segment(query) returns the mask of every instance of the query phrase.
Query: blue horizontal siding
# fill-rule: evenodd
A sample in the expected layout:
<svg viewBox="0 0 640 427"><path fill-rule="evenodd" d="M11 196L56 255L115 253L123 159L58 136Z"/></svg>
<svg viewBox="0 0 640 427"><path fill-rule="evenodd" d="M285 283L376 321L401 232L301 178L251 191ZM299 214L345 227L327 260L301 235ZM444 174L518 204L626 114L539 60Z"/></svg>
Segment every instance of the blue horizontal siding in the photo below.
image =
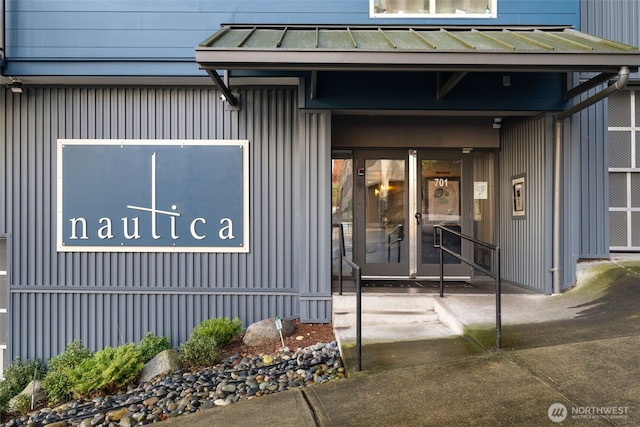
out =
<svg viewBox="0 0 640 427"><path fill-rule="evenodd" d="M145 76L156 77L175 76L206 77L207 73L199 69L191 57L181 61L151 61L137 62L133 60L129 61L92 61L79 63L68 61L14 61L5 66L5 74L12 76L44 75L51 76Z"/></svg>
<svg viewBox="0 0 640 427"><path fill-rule="evenodd" d="M129 0L78 0L74 1L66 0L7 0L7 10L20 10L29 12L46 10L51 11L76 12L90 11L109 12L109 11L126 12L152 11L169 12L178 12L185 11L198 13L203 12L242 12L249 13L268 10L296 12L309 12L321 9L340 12L368 11L368 0L325 0L321 1L301 0L280 0L268 2L261 0L192 0L155 0L151 1Z"/></svg>
<svg viewBox="0 0 640 427"><path fill-rule="evenodd" d="M579 1L575 0L538 0L534 1L528 0L520 0L504 1L498 0L498 9L500 13L511 15L525 14L563 15L576 15L580 13L580 8Z"/></svg>
<svg viewBox="0 0 640 427"><path fill-rule="evenodd" d="M21 31L9 30L7 35L8 39L15 38L20 40L19 44L13 46L20 47L21 54L14 56L19 57L30 56L23 53L40 48L48 49L45 56L51 56L51 48L50 40L54 39L56 44L55 52L64 57L74 57L68 53L73 49L83 49L88 52L94 52L88 57L94 57L103 49L110 49L118 53L120 49L150 52L166 48L185 48L185 44L191 47L184 52L193 57L196 44L193 40L199 40L203 33L202 31L194 30L169 31L163 30L139 30L135 32L121 31L108 31L108 38L105 33L88 29L71 31L46 29L48 30L37 30ZM144 57L149 57L148 53ZM111 55L116 57L121 55ZM163 55L169 59L168 55Z"/></svg>
<svg viewBox="0 0 640 427"><path fill-rule="evenodd" d="M67 60L76 64L70 75L92 75L93 60L157 59L161 61L177 59L194 59L194 47L225 23L285 24L400 25L570 25L580 27L579 0L545 0L541 1L499 0L498 19L403 19L395 18L375 19L369 18L369 0L288 1L209 0L177 1L161 0L149 1L117 0L70 1L52 0L8 0L6 6L6 42L7 74L20 75L56 75L48 68ZM132 75L160 75L152 70L158 64L148 64L137 69ZM195 66L181 75L201 75ZM164 75L175 75L165 71ZM35 58L41 62L31 62Z"/></svg>
<svg viewBox="0 0 640 427"><path fill-rule="evenodd" d="M97 13L93 11L78 11L74 12L60 11L38 11L29 13L21 12L17 17L14 27L23 31L30 30L89 30L93 31L100 30L198 30L196 29L211 31L211 24L209 19L202 19L210 15L189 13L184 11L168 13L162 12L153 12L141 14L140 12L125 12L113 11Z"/></svg>

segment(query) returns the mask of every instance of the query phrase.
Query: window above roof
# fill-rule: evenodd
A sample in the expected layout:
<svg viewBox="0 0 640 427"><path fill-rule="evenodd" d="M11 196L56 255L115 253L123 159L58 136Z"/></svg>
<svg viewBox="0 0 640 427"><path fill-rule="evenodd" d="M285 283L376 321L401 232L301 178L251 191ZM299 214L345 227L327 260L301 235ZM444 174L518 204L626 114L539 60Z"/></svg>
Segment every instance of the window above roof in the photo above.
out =
<svg viewBox="0 0 640 427"><path fill-rule="evenodd" d="M370 16L373 18L454 18L458 19L473 18L497 18L497 0L370 0Z"/></svg>

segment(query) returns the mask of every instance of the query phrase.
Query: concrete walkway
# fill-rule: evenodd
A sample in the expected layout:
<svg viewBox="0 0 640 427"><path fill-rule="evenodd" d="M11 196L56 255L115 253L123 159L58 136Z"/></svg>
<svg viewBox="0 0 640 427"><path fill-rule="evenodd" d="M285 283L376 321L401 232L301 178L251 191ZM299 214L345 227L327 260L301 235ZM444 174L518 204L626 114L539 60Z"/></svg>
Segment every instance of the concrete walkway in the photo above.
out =
<svg viewBox="0 0 640 427"><path fill-rule="evenodd" d="M343 348L343 357L349 369L349 379L266 396L163 422L176 427L225 426L466 426L640 426L640 365L638 357L640 346L640 262L620 260L587 264L581 270L578 286L559 295L549 296L527 294L502 296L502 349L491 348L495 345L495 297L484 295L452 295L438 301L464 328L465 335L439 339L363 345L361 372L354 371L353 348Z"/></svg>

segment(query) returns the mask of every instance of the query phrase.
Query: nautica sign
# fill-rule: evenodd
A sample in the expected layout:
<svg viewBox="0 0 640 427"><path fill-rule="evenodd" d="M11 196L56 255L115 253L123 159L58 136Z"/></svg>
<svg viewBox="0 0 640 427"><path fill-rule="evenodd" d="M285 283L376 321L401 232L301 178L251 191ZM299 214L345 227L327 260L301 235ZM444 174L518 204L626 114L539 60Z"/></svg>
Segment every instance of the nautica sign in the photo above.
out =
<svg viewBox="0 0 640 427"><path fill-rule="evenodd" d="M59 251L202 252L248 252L248 140L58 140L58 207L57 226Z"/></svg>

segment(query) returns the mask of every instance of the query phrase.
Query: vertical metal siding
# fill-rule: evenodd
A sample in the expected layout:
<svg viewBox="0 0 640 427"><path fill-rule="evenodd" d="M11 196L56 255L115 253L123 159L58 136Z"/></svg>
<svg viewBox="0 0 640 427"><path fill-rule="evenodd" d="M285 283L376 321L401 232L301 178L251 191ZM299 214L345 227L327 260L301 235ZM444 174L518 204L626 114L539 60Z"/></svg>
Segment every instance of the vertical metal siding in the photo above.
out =
<svg viewBox="0 0 640 427"><path fill-rule="evenodd" d="M575 258L599 258L608 257L609 238L608 217L609 194L607 169L608 161L607 131L606 114L608 104L606 100L594 105L571 118L571 139L574 153L578 156L574 161L573 173L566 182L566 187L572 187L579 198L574 199L575 203L567 204L567 209L572 216L565 219L575 218L574 224L580 224L580 228L575 230L574 239L579 237L574 254ZM585 93L583 98L593 95L602 87ZM577 260L573 259L573 267Z"/></svg>
<svg viewBox="0 0 640 427"><path fill-rule="evenodd" d="M2 186L5 196L0 205L0 232L12 235L12 256L10 260L9 338L10 356L46 358L59 353L70 340L79 339L91 349L138 340L148 331L171 336L174 346L186 340L193 327L208 317L239 316L245 325L270 316L301 317L308 322L330 321L329 223L329 145L326 119L307 120L300 126L296 89L289 88L241 90L242 110L227 111L216 90L205 88L32 88L21 96L0 92L0 152L5 153ZM251 250L250 254L162 253L57 253L55 249L55 144L57 138L200 138L205 139L244 138L250 140L250 232Z"/></svg>
<svg viewBox="0 0 640 427"><path fill-rule="evenodd" d="M330 119L329 113L304 113L299 121L305 125L301 129L300 141L305 143L297 146L300 165L297 170L300 180L295 190L300 196L300 205L295 209L299 214L296 219L300 229L301 238L296 244L297 251L295 258L300 266L300 292L301 316L303 320L319 319L324 322L331 322L331 293L330 289L331 275L331 166Z"/></svg>
<svg viewBox="0 0 640 427"><path fill-rule="evenodd" d="M582 164L586 167L582 175L586 184L582 193L583 214L588 216L584 218L581 232L582 242L580 253L580 258L600 258L609 256L609 246L615 246L610 239L611 225L608 211L609 203L609 182L606 174L608 166L608 137L607 133L608 119L608 102L606 100L597 104L580 114L580 133L578 137L583 146ZM581 14L582 30L593 34L636 46L640 45L640 2L624 0L610 0L605 2L596 0L581 0ZM640 79L640 73L631 74L632 81ZM618 226L615 214L612 218Z"/></svg>
<svg viewBox="0 0 640 427"><path fill-rule="evenodd" d="M640 2L627 0L580 0L581 12L581 29L586 32L609 39L635 46L640 45Z"/></svg>
<svg viewBox="0 0 640 427"><path fill-rule="evenodd" d="M545 117L505 120L502 130L502 148L500 152L501 175L500 180L500 244L502 256L502 274L504 279L545 293L549 292L551 281L549 270L551 259L550 207L551 199L549 172L549 151L547 145L549 138ZM517 219L512 217L512 177L525 173L525 201L526 217Z"/></svg>

